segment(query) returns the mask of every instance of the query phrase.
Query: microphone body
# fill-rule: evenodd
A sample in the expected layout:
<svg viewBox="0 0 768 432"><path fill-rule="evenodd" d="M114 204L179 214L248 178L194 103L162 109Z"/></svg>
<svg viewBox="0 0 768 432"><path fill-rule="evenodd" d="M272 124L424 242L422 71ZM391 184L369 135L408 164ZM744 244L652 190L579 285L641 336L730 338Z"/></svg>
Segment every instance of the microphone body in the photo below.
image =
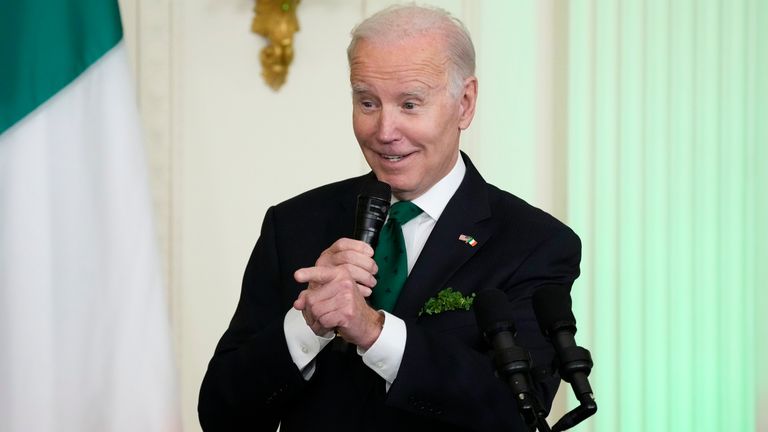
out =
<svg viewBox="0 0 768 432"><path fill-rule="evenodd" d="M571 328L565 327L551 331L550 336L560 362L560 373L564 380L572 385L575 394L580 401L584 398L592 399L593 392L588 380L588 376L593 366L591 355L589 351L577 345L575 341L575 327Z"/></svg>
<svg viewBox="0 0 768 432"><path fill-rule="evenodd" d="M530 370L530 354L525 350L517 346L515 340L516 330L508 300L503 292L496 290L484 290L479 292L475 301L476 317L481 330L494 351L494 363L497 370L512 389L516 396L522 393L529 393L531 389L527 375Z"/></svg>

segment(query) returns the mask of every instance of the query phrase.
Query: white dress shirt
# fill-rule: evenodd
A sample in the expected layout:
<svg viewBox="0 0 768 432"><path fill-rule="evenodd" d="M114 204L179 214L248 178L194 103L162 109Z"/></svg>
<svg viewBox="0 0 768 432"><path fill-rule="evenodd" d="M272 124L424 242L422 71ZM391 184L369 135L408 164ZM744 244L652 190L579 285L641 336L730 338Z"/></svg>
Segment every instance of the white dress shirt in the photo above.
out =
<svg viewBox="0 0 768 432"><path fill-rule="evenodd" d="M450 172L425 193L412 201L424 212L401 226L405 242L409 275L413 268L432 230L447 204L462 182L466 168L460 154L456 163ZM388 312L382 311L386 317L379 337L368 350L356 349L364 363L382 377L386 382L387 391L397 376L404 352L407 335L407 331L404 321ZM285 314L284 331L290 355L306 380L310 379L315 369L314 357L335 337L333 332L320 336L315 335L304 319L301 311L292 308ZM397 201L393 196L392 203Z"/></svg>

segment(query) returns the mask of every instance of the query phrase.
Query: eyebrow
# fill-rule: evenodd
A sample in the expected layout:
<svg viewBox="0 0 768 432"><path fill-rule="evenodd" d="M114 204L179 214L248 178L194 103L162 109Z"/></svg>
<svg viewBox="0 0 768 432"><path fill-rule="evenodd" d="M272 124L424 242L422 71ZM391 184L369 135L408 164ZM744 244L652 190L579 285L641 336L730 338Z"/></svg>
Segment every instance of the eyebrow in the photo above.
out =
<svg viewBox="0 0 768 432"><path fill-rule="evenodd" d="M359 94L370 93L370 88L367 86L359 84L353 84L352 86L352 90L353 94Z"/></svg>
<svg viewBox="0 0 768 432"><path fill-rule="evenodd" d="M421 88L416 88L415 90L407 91L400 93L399 97L402 99L413 98L424 99L428 93L427 89ZM368 86L361 84L352 84L352 91L353 95L371 94L371 90Z"/></svg>
<svg viewBox="0 0 768 432"><path fill-rule="evenodd" d="M412 91L410 91L401 93L401 98L411 98L424 99L426 95L427 92L420 89Z"/></svg>

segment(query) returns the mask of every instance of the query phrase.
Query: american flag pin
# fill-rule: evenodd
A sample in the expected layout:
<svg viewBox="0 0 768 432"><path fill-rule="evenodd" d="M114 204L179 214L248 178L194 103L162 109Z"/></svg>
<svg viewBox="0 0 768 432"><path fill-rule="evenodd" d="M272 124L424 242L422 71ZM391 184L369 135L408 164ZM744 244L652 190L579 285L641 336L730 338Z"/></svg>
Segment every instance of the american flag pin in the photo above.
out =
<svg viewBox="0 0 768 432"><path fill-rule="evenodd" d="M468 244L472 247L475 247L478 243L472 236L461 234L458 239Z"/></svg>

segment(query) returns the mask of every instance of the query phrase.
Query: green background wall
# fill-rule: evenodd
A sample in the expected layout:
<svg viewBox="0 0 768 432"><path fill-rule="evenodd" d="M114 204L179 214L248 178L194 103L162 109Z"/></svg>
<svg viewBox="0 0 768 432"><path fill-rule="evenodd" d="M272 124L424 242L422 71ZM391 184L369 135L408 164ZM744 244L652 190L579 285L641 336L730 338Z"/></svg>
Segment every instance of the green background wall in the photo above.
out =
<svg viewBox="0 0 768 432"><path fill-rule="evenodd" d="M599 405L598 415L576 430L591 431L756 431L758 400L765 409L766 373L757 369L765 359L768 216L768 104L768 2L760 0L651 0L643 1L572 1L562 5L568 8L567 221L581 235L584 245L583 274L572 290L580 329L577 340L592 350L596 367L591 378Z"/></svg>

